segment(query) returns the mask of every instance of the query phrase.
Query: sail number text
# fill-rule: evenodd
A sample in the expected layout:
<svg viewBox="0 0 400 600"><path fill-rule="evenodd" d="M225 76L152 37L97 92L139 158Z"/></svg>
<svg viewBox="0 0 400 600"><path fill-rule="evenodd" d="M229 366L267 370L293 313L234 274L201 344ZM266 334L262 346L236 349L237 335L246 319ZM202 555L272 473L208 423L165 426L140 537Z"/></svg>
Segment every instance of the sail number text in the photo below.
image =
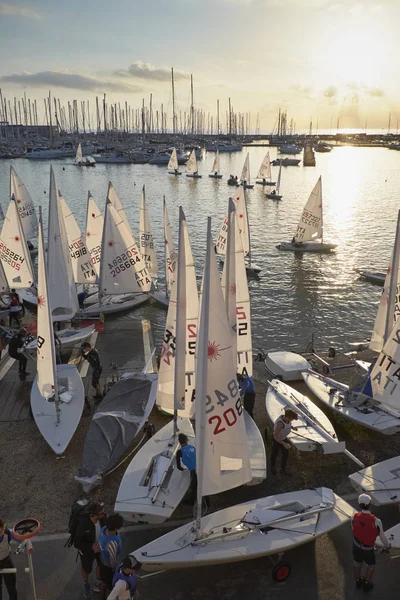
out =
<svg viewBox="0 0 400 600"><path fill-rule="evenodd" d="M214 427L213 434L216 435L225 431L227 427L230 427L236 424L238 416L242 415L243 409L239 393L238 385L236 379L233 379L227 383L226 394L219 390L214 390L213 396L209 395L206 396L206 414L208 415L216 410L216 405L224 407L227 402L230 403L235 402L234 407L229 407L220 415L213 415L208 418L208 424Z"/></svg>

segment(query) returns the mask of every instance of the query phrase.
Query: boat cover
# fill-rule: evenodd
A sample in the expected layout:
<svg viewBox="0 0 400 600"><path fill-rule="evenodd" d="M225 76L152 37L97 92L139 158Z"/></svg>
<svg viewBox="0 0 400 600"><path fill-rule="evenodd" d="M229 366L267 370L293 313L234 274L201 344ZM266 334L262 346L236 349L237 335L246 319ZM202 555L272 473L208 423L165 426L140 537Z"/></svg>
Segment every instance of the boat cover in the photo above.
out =
<svg viewBox="0 0 400 600"><path fill-rule="evenodd" d="M135 437L142 428L154 406L156 385L153 385L154 379L144 374L136 373L121 379L112 387L96 410L86 436L80 465L74 479L81 484L85 492L89 492L95 487L102 483L102 477L112 469L130 446Z"/></svg>

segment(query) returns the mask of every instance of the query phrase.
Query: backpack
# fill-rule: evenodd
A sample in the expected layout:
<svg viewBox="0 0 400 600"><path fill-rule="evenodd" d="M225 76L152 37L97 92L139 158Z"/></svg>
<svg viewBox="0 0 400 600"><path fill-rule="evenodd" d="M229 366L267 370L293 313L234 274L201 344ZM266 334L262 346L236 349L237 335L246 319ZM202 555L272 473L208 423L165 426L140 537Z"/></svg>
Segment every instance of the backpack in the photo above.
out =
<svg viewBox="0 0 400 600"><path fill-rule="evenodd" d="M91 498L85 497L74 501L72 505L69 519L68 528L68 532L70 535L65 545L67 547L75 546L75 536L78 524L81 518L87 515L87 509L91 502Z"/></svg>

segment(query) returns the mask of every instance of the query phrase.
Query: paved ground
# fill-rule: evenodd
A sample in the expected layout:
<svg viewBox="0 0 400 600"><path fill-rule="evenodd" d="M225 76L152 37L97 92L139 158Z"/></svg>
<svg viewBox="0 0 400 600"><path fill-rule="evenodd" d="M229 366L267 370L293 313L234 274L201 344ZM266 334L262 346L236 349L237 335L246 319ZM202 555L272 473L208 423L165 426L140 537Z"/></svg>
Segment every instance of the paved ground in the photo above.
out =
<svg viewBox="0 0 400 600"><path fill-rule="evenodd" d="M287 581L280 584L274 583L271 576L272 566L268 558L216 567L186 570L159 574L141 581L139 587L140 593L143 600L297 600L349 600L367 597L383 600L398 600L399 562L384 555L378 555L374 590L366 596L362 591L356 590L353 581L350 526L345 525L330 534L290 552L284 558L292 564L292 573ZM52 539L35 543L34 560L38 597L44 600L79 600L83 598L79 566L75 561L76 550L64 548L65 539ZM166 532L165 529L130 530L123 533L124 547L128 552ZM387 528L398 522L399 514L394 506L378 512ZM22 582L18 600L25 600ZM16 557L15 562L23 565L24 558ZM32 600L32 593L27 593L26 600ZM94 599L99 595L93 594Z"/></svg>

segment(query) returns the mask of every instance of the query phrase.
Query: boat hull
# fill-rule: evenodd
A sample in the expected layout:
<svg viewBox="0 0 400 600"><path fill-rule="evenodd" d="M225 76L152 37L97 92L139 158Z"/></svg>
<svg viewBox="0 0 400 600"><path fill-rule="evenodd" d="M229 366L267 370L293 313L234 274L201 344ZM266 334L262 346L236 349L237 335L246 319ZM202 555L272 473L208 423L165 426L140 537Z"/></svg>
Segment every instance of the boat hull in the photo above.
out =
<svg viewBox="0 0 400 600"><path fill-rule="evenodd" d="M349 478L351 483L357 492L370 494L372 504L379 506L400 503L400 456L375 464L350 475Z"/></svg>
<svg viewBox="0 0 400 600"><path fill-rule="evenodd" d="M351 506L327 488L318 488L314 490L305 490L286 493L255 500L227 508L202 518L201 529L204 537L202 543L195 543L195 536L192 523L187 524L161 537L131 553L142 564L142 568L147 571L198 567L237 562L280 553L302 545L333 530L349 520L354 512ZM256 511L260 517L265 514L266 523L271 522L275 519L293 515L292 523L293 529L287 529L288 523L283 527L270 528L266 524L267 531L263 532L257 526L247 527L243 525L243 519L249 511ZM283 509L293 506L297 509L303 507L320 507L322 498L328 504L328 508L306 518L304 512L297 517L292 511Z"/></svg>
<svg viewBox="0 0 400 600"><path fill-rule="evenodd" d="M296 353L284 351L273 351L267 353L264 363L266 369L272 376L280 379L283 381L297 381L302 380L302 372L309 370L311 367L310 363L303 357Z"/></svg>
<svg viewBox="0 0 400 600"><path fill-rule="evenodd" d="M255 263L247 263L245 264L246 272L248 275L253 274L258 274L263 270L260 266ZM225 256L221 255L220 254L219 259L222 265L223 265L225 261Z"/></svg>
<svg viewBox="0 0 400 600"><path fill-rule="evenodd" d="M281 200L283 196L282 195L274 194L268 194L268 193L264 195L269 199L277 200Z"/></svg>
<svg viewBox="0 0 400 600"><path fill-rule="evenodd" d="M72 348L76 344L85 340L94 333L95 329L94 326L88 326L88 327L77 329L67 329L56 332L61 341L63 349L66 348ZM36 351L37 347L37 338L24 347L29 351Z"/></svg>
<svg viewBox="0 0 400 600"><path fill-rule="evenodd" d="M164 308L168 308L169 304L169 296L164 292L163 292L156 291L151 293L151 297Z"/></svg>
<svg viewBox="0 0 400 600"><path fill-rule="evenodd" d="M213 174L209 174L209 177L215 179L222 179L223 175L218 174L218 175Z"/></svg>
<svg viewBox="0 0 400 600"><path fill-rule="evenodd" d="M56 366L57 374L57 379L60 385L66 388L73 396L70 402L60 402L60 423L57 425L56 408L55 403L45 400L38 390L37 374L34 381L31 392L31 408L34 419L40 432L53 451L58 455L62 455L65 451L71 440L79 424L83 412L85 394L82 380L75 366L70 364L62 364Z"/></svg>
<svg viewBox="0 0 400 600"><path fill-rule="evenodd" d="M176 453L180 446L177 437L173 435L173 420L148 440L131 461L121 481L114 508L126 521L137 523L159 524L170 518L188 490L190 483L190 474L188 470L178 471L176 464ZM189 419L178 417L178 432L183 433L189 437L190 443L194 444L194 431ZM155 475L160 478L166 473L163 485L155 498L156 486L151 489L150 484L146 484L146 480L154 469L158 470ZM159 465L153 458L163 455Z"/></svg>
<svg viewBox="0 0 400 600"><path fill-rule="evenodd" d="M194 179L198 179L202 178L202 175L186 173L186 177Z"/></svg>
<svg viewBox="0 0 400 600"><path fill-rule="evenodd" d="M283 415L285 408L291 408L299 414L294 424L298 431L294 430L287 436L289 440L298 450L309 452L321 451L325 454L332 454L344 452L346 448L345 442L339 442L334 429L331 423L322 410L317 407L310 399L281 381L275 379L270 382L265 399L267 413L273 425L279 417ZM311 419L303 418L300 412L301 410L306 414L310 414L323 428L314 427Z"/></svg>
<svg viewBox="0 0 400 600"><path fill-rule="evenodd" d="M118 296L114 297L110 296L103 298L101 304L96 302L84 308L82 314L87 317L97 316L101 314L111 314L133 309L147 302L151 298L150 294L138 294L136 295L122 298Z"/></svg>
<svg viewBox="0 0 400 600"><path fill-rule="evenodd" d="M358 424L383 434L390 435L400 432L400 416L395 416L394 411L388 411L381 403L371 403L371 405L364 404L357 406L346 403L345 396L349 389L347 385L338 382L330 378L321 376L317 373L310 371L302 375L305 382L314 395L329 408L346 418Z"/></svg>
<svg viewBox="0 0 400 600"><path fill-rule="evenodd" d="M284 242L277 245L276 248L281 251L304 252L325 253L329 253L337 247L337 244L326 243L306 242L301 243L301 245L292 244L291 242Z"/></svg>
<svg viewBox="0 0 400 600"><path fill-rule="evenodd" d="M375 272L371 272L364 270L360 269L356 269L362 279L364 279L375 285L383 286L385 281L386 275L383 273Z"/></svg>

